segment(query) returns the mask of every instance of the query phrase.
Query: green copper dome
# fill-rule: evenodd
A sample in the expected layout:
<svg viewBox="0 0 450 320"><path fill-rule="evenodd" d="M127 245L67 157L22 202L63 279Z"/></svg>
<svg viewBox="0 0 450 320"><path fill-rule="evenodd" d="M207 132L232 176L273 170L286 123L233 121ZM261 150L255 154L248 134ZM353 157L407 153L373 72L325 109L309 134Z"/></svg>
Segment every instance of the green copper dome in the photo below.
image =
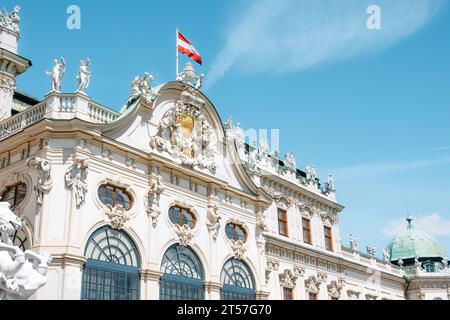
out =
<svg viewBox="0 0 450 320"><path fill-rule="evenodd" d="M406 264L413 262L416 257L418 257L419 261L434 260L440 261L447 256L446 254L437 241L431 236L419 231L414 230L412 223L412 218L408 217L407 219L408 223L407 230L403 233L395 237L388 246L388 251L390 255L390 262L397 264L400 259Z"/></svg>

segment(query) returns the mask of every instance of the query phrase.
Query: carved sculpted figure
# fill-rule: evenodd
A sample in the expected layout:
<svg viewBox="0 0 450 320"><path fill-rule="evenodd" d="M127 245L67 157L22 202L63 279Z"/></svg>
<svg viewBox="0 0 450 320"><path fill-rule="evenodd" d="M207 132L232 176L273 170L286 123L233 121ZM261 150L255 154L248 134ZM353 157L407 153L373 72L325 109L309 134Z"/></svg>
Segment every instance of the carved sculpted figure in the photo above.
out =
<svg viewBox="0 0 450 320"><path fill-rule="evenodd" d="M136 98L141 96L145 99L147 103L151 103L159 95L151 88L151 84L154 80L154 78L150 73L145 72L144 77L136 76L131 85L131 93L127 103L128 104Z"/></svg>
<svg viewBox="0 0 450 320"><path fill-rule="evenodd" d="M19 12L20 14L21 7L17 5L17 6L14 7L13 12L9 13L3 8L1 13L0 14L0 26L1 26L15 32L19 33L20 31L19 25L20 21L20 17Z"/></svg>
<svg viewBox="0 0 450 320"><path fill-rule="evenodd" d="M18 247L13 244L9 237L22 227L21 220L9 209L10 203L0 202L0 300L22 300L27 299L33 295L36 291L46 284L48 265L51 261L51 257L48 253L37 254L28 250L24 252Z"/></svg>
<svg viewBox="0 0 450 320"><path fill-rule="evenodd" d="M162 177L158 175L159 176L153 177L150 185L149 190L145 198L145 207L148 214L151 217L153 226L156 227L158 220L161 211L159 203L160 199L160 195L164 192L165 188Z"/></svg>
<svg viewBox="0 0 450 320"><path fill-rule="evenodd" d="M65 65L66 65L65 61L63 57L61 57L61 63L59 63L57 59L54 60L54 64L52 72L48 72L47 70L46 74L50 76L52 85L52 92L60 92L61 90L62 82L64 78L65 70Z"/></svg>
<svg viewBox="0 0 450 320"><path fill-rule="evenodd" d="M356 237L351 234L350 237L350 245L352 250L358 250L358 241L357 237Z"/></svg>
<svg viewBox="0 0 450 320"><path fill-rule="evenodd" d="M85 91L88 87L90 82L91 74L90 69L91 63L89 59L85 60L81 60L80 65L78 76L77 75L78 87L77 92L85 93Z"/></svg>
<svg viewBox="0 0 450 320"><path fill-rule="evenodd" d="M382 249L383 259L386 262L390 262L390 255L388 250L389 249L385 247L385 248Z"/></svg>
<svg viewBox="0 0 450 320"><path fill-rule="evenodd" d="M89 163L89 159L85 158L76 158L74 162L65 173L65 180L66 188L72 188L75 193L76 206L79 207L85 202L85 196L88 190L88 187L86 181L88 171Z"/></svg>
<svg viewBox="0 0 450 320"><path fill-rule="evenodd" d="M294 155L291 153L287 153L285 156L284 162L286 167L291 171L295 171L297 169L296 165L296 161Z"/></svg>
<svg viewBox="0 0 450 320"><path fill-rule="evenodd" d="M53 183L51 176L51 166L50 161L36 157L34 158L30 158L27 162L27 166L36 169L38 173L38 178L36 183L34 187L38 204L42 205L43 199L44 194L50 191L52 187Z"/></svg>

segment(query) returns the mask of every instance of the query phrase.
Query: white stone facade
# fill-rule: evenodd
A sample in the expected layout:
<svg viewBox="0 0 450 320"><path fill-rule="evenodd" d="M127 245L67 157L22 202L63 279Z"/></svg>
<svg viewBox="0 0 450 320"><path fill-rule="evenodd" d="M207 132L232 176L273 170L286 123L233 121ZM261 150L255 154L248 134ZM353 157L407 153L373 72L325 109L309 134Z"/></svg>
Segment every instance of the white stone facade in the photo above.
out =
<svg viewBox="0 0 450 320"><path fill-rule="evenodd" d="M160 298L161 266L166 249L176 244L191 248L197 255L203 268L205 299L220 299L220 291L223 286L221 275L224 264L232 258L246 263L254 279L255 299L284 299L288 292L296 300L319 299L362 300L405 299L405 271L401 268L341 245L339 216L344 208L336 202L335 182L330 175L326 184L321 186L313 167L308 166L305 173L297 170L294 155L287 155L283 165L268 152L263 143L256 149L245 150L241 129L229 123L224 127L216 109L206 97L192 85L181 81L168 82L155 89L150 88L146 79L154 79L147 74L133 92L120 114L96 103L82 90L71 95L53 91L42 101L11 117L12 91L0 101L6 117L0 119L0 195L20 182L26 185L26 196L14 210L23 222L28 247L37 252L49 252L54 259L49 266L47 284L34 295L33 299L81 299L83 270L88 259L85 250L90 236L101 227L108 226L124 231L135 243L140 259L140 299L155 300ZM429 280L427 284L413 283L410 294L423 298L449 299L449 280L447 267L445 280ZM104 205L97 192L105 183L125 191L131 198L131 208ZM169 211L175 205L191 211L195 221L193 228L178 226L169 220ZM245 241L229 241L224 228L229 223L240 226L246 235ZM280 235L279 209L286 213L286 235ZM303 217L309 221L311 243L304 238ZM330 243L326 243L325 228L331 233ZM9 50L10 42L1 50ZM15 78L16 74L2 75Z"/></svg>

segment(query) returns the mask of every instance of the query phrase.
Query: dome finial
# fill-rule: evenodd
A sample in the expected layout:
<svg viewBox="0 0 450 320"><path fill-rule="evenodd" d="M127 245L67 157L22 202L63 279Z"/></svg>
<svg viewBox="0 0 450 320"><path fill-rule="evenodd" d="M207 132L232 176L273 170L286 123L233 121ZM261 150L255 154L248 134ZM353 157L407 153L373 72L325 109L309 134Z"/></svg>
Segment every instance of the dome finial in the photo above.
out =
<svg viewBox="0 0 450 320"><path fill-rule="evenodd" d="M408 214L406 220L408 224L407 227L408 231L409 230L413 229L413 227L412 223L413 219L409 213Z"/></svg>

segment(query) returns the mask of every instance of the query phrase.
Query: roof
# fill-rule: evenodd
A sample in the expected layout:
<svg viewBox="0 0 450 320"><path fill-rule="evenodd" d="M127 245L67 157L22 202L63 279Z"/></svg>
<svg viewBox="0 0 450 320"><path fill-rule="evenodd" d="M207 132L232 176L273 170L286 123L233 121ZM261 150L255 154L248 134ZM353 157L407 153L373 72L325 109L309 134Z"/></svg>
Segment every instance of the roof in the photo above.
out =
<svg viewBox="0 0 450 320"><path fill-rule="evenodd" d="M407 218L408 225L406 231L395 237L388 246L388 250L390 255L390 261L397 264L400 259L405 262L412 261L419 257L419 261L434 259L441 260L446 257L446 254L436 239L430 235L414 229L412 223L412 218Z"/></svg>

